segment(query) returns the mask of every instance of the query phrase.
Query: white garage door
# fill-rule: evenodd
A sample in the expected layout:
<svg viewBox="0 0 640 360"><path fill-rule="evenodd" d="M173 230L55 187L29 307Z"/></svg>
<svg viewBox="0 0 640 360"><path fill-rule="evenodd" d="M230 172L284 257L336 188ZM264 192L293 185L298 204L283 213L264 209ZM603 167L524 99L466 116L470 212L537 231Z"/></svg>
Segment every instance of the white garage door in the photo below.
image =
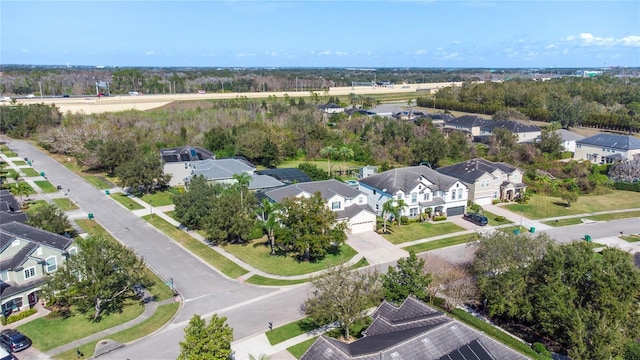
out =
<svg viewBox="0 0 640 360"><path fill-rule="evenodd" d="M368 222L351 223L349 227L351 229L351 233L360 233L368 231L373 231L374 229L374 221L366 221Z"/></svg>
<svg viewBox="0 0 640 360"><path fill-rule="evenodd" d="M484 198L479 198L475 200L475 203L482 206L483 205L488 205L492 204L492 200L494 200L490 197L482 197Z"/></svg>

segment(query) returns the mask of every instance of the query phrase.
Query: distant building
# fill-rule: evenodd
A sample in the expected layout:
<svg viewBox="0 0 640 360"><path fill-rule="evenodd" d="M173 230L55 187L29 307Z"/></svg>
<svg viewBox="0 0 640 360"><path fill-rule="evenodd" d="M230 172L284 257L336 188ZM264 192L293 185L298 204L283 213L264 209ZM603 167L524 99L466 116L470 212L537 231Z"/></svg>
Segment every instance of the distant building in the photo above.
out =
<svg viewBox="0 0 640 360"><path fill-rule="evenodd" d="M530 124L526 124L519 121L507 120L495 120L493 121L489 121L480 127L480 133L479 137L483 137L487 138L493 134L497 128L502 128L510 131L510 132L518 137L517 143L529 143L534 141L541 136L541 130L538 126Z"/></svg>
<svg viewBox="0 0 640 360"><path fill-rule="evenodd" d="M318 105L317 108L327 114L330 114L341 113L345 111L344 107L341 106L333 103L329 103L322 105Z"/></svg>
<svg viewBox="0 0 640 360"><path fill-rule="evenodd" d="M446 132L457 131L462 132L472 137L477 137L481 135L481 127L489 123L491 120L484 119L477 116L466 115L461 117L449 118L444 120L444 131Z"/></svg>
<svg viewBox="0 0 640 360"><path fill-rule="evenodd" d="M358 176L359 179L367 178L368 177L376 174L378 170L378 167L376 166L367 165L359 169Z"/></svg>
<svg viewBox="0 0 640 360"><path fill-rule="evenodd" d="M0 192L0 224L9 223L15 221L21 223L26 223L28 219L27 215L22 211L20 206L18 202L9 190L3 189Z"/></svg>
<svg viewBox="0 0 640 360"><path fill-rule="evenodd" d="M640 157L640 139L634 137L630 135L623 135L602 133L593 136L581 139L576 141L576 150L573 157L574 160L587 160L595 163L604 164L608 164L624 160L632 160Z"/></svg>
<svg viewBox="0 0 640 360"><path fill-rule="evenodd" d="M172 175L168 185L172 186L184 185L184 179L191 174L191 170L190 165L195 162L216 158L215 154L207 150L198 147L186 146L181 147L160 149L160 153L163 164L163 173Z"/></svg>
<svg viewBox="0 0 640 360"><path fill-rule="evenodd" d="M562 144L564 151L575 152L576 148L576 141L584 139L585 137L576 133L570 131L565 129L560 129L555 131L556 134L558 134L562 141Z"/></svg>
<svg viewBox="0 0 640 360"><path fill-rule="evenodd" d="M210 182L214 183L229 184L233 184L237 182L233 176L245 173L251 177L249 185L249 190L262 190L276 188L286 185L272 176L255 173L255 167L247 161L241 159L229 158L226 159L209 159L190 163L189 168L191 171L190 175L185 178L185 182L189 182L193 176L202 176Z"/></svg>

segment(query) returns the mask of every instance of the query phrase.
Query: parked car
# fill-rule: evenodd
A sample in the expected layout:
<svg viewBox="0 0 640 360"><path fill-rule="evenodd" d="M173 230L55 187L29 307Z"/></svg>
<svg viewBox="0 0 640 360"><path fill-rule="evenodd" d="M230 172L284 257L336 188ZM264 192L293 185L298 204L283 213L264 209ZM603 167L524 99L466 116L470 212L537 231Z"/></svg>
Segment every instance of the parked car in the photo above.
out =
<svg viewBox="0 0 640 360"><path fill-rule="evenodd" d="M35 95L33 94L29 94L25 95L25 98L35 98Z"/></svg>
<svg viewBox="0 0 640 360"><path fill-rule="evenodd" d="M475 224L480 226L484 226L488 224L488 218L485 216L479 214L473 213L467 213L463 215L463 218Z"/></svg>
<svg viewBox="0 0 640 360"><path fill-rule="evenodd" d="M7 351L12 352L17 352L26 349L31 346L32 342L29 338L18 331L13 329L7 329L0 332L0 343Z"/></svg>

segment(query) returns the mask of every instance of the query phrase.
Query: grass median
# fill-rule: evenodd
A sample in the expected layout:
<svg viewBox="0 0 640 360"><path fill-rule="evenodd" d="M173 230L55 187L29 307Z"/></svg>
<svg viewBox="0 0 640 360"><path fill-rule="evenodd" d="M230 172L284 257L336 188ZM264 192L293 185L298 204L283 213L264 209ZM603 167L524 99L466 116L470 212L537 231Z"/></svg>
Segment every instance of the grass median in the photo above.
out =
<svg viewBox="0 0 640 360"><path fill-rule="evenodd" d="M467 243L472 242L478 239L478 235L475 233L471 233L469 234L461 235L437 240L429 241L422 243L405 247L403 249L409 252L419 253L434 250L451 246L463 244Z"/></svg>
<svg viewBox="0 0 640 360"><path fill-rule="evenodd" d="M387 224L387 228L388 234L383 234L382 236L393 244L399 244L416 240L458 232L464 230L463 228L450 222L443 222L439 223L427 222L424 223L416 222L400 226Z"/></svg>
<svg viewBox="0 0 640 360"><path fill-rule="evenodd" d="M147 221L152 225L183 246L200 258L225 274L231 278L235 279L249 272L222 255L208 245L191 236L187 233L177 228L158 216L147 215L142 218Z"/></svg>
<svg viewBox="0 0 640 360"><path fill-rule="evenodd" d="M67 198L54 198L56 199L52 199L52 202L63 211L67 211L79 209L77 205Z"/></svg>
<svg viewBox="0 0 640 360"><path fill-rule="evenodd" d="M135 201L129 196L123 193L115 193L110 195L112 199L113 199L124 206L126 208L132 211L135 210L145 209L142 205Z"/></svg>
<svg viewBox="0 0 640 360"><path fill-rule="evenodd" d="M38 181L34 181L34 184L38 186L44 193L53 193L58 191L56 187L46 180L40 180Z"/></svg>

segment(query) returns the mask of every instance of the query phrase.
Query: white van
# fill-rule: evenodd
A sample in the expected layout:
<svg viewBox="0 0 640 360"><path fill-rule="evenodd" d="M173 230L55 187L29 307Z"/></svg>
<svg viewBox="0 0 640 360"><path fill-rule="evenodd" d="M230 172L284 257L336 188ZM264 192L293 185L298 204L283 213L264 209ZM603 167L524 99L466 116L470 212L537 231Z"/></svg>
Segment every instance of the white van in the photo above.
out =
<svg viewBox="0 0 640 360"><path fill-rule="evenodd" d="M138 96L139 94L139 92L134 91L130 91L129 93L128 91L128 95L133 96Z"/></svg>

